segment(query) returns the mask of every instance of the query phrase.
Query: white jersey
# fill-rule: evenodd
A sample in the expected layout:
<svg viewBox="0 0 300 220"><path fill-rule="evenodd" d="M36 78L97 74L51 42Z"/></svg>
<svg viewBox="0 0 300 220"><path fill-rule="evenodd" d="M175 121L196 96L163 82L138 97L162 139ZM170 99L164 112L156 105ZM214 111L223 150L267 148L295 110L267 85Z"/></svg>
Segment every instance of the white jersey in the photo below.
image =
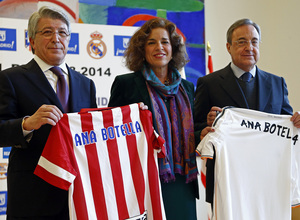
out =
<svg viewBox="0 0 300 220"><path fill-rule="evenodd" d="M291 206L299 206L300 204L298 169L297 167L300 159L298 135L299 131L290 120L291 116L276 115L252 110L235 108L224 108L222 112L216 119L214 123L215 132L208 133L195 150L204 158L212 158L215 154L215 165L214 202L213 219L226 220L264 220L268 219L277 220L286 220L291 219Z"/></svg>
<svg viewBox="0 0 300 220"><path fill-rule="evenodd" d="M156 135L152 125L152 116L149 110L140 110L138 104L131 105L98 111L65 114L57 125L53 127L34 173L51 184L65 190L69 190L69 203L70 219L110 220L125 219L165 219L165 215L160 186L157 162L157 156L164 156L164 140Z"/></svg>

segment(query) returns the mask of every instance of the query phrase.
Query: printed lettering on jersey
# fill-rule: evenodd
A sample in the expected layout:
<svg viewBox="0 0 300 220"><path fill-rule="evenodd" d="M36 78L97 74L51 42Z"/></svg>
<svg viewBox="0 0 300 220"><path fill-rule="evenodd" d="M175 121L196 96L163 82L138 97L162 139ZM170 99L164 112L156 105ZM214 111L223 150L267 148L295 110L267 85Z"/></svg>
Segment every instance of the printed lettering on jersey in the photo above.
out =
<svg viewBox="0 0 300 220"><path fill-rule="evenodd" d="M134 124L131 122L123 124L119 126L119 125L112 127L105 128L101 129L102 136L102 140L105 141L109 139L113 139L118 138L121 136L125 136L142 132L141 126L139 122L137 120Z"/></svg>
<svg viewBox="0 0 300 220"><path fill-rule="evenodd" d="M79 146L93 144L99 142L96 140L107 141L109 138L110 140L135 134L143 132L141 124L137 121L133 122L125 123L124 124L112 126L102 128L100 134L93 130L74 134L74 142L76 146ZM99 137L97 137L97 133Z"/></svg>
<svg viewBox="0 0 300 220"><path fill-rule="evenodd" d="M245 127L251 129L257 130L259 131L268 133L276 135L280 137L293 140L293 145L295 145L298 140L298 134L291 136L291 133L290 128L279 124L276 124L268 122L263 123L251 121L243 119L242 119L241 123L241 127Z"/></svg>

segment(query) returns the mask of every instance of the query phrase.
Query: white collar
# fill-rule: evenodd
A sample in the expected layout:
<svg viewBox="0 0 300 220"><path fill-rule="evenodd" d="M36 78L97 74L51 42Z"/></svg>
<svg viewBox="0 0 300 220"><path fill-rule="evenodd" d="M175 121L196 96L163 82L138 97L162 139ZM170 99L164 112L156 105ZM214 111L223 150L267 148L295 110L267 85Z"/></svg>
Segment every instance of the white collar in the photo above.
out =
<svg viewBox="0 0 300 220"><path fill-rule="evenodd" d="M245 71L236 66L232 61L231 64L232 65L230 65L233 72L236 77L239 78L245 73ZM254 68L249 71L253 77L254 78L256 74L256 66L255 64Z"/></svg>
<svg viewBox="0 0 300 220"><path fill-rule="evenodd" d="M36 55L34 55L34 59L37 63L43 72L46 72L48 70L52 67L54 66L48 64ZM66 66L66 63L64 62L59 65L59 66L64 72L64 73L68 75L68 70Z"/></svg>

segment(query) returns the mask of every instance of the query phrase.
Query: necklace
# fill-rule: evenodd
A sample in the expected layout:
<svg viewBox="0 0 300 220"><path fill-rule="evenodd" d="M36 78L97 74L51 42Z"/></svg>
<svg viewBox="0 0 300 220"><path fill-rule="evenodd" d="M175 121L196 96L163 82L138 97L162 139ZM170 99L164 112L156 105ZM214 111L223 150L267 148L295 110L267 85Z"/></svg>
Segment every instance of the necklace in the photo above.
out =
<svg viewBox="0 0 300 220"><path fill-rule="evenodd" d="M169 86L170 84L170 82L169 77L165 80L164 85Z"/></svg>

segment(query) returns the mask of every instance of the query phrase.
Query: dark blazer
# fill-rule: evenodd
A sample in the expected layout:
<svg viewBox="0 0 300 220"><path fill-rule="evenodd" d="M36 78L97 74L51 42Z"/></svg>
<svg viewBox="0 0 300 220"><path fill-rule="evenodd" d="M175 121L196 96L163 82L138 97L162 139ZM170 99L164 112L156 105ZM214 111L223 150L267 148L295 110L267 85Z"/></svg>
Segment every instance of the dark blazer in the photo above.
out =
<svg viewBox="0 0 300 220"><path fill-rule="evenodd" d="M229 64L229 65L220 70L199 78L197 82L197 86L195 94L195 109L194 120L196 129L201 130L206 126L207 115L212 107L215 106L222 108L226 106L233 106L243 108L247 108L246 100L239 86L236 78ZM258 108L253 110L258 110L264 112L276 114L286 114L293 115L293 110L288 101L288 90L284 78L268 73L257 68L256 73L258 92ZM213 189L210 188L213 187L213 168L209 166L211 162L209 159L207 164L206 191L207 201L212 203Z"/></svg>
<svg viewBox="0 0 300 220"><path fill-rule="evenodd" d="M58 214L66 203L68 198L67 191L62 190L50 185L40 178L34 175L33 173L43 149L52 126L48 125L44 125L39 129L34 131L31 139L28 143L23 135L21 125L23 117L33 115L40 106L44 104L49 104L58 106L63 113L62 107L56 94L42 71L33 59L25 65L10 68L0 72L0 147L13 146L9 157L8 178L8 201L7 214L13 216L25 216L40 215L45 216ZM82 108L93 108L97 107L96 103L95 88L93 81L78 73L68 67L69 75L70 99L70 112L78 112Z"/></svg>
<svg viewBox="0 0 300 220"><path fill-rule="evenodd" d="M146 82L140 71L136 72L117 76L114 81L111 90L111 94L108 106L111 107L123 106L129 104L142 102L147 105L149 110L153 113L153 108L149 93L147 87ZM189 98L192 110L193 112L194 104L194 85L190 82L186 80L182 79L181 84L184 88ZM197 198L199 197L197 180L193 182L195 182L195 197ZM156 125L156 123L153 123L156 131L158 132ZM195 134L195 136L197 135L200 133Z"/></svg>

